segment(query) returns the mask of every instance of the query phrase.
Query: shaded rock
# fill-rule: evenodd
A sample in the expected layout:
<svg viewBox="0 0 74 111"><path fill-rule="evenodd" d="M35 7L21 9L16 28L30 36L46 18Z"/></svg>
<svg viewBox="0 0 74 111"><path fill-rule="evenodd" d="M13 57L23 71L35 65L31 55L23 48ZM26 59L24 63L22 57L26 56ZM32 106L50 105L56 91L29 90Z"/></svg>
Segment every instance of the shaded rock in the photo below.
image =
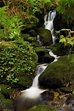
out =
<svg viewBox="0 0 74 111"><path fill-rule="evenodd" d="M35 31L36 30L31 29L28 33L32 36L36 37L35 36L37 35Z"/></svg>
<svg viewBox="0 0 74 111"><path fill-rule="evenodd" d="M59 60L51 64L49 64L47 68L40 77L39 80L40 86L43 86L47 88L57 88L62 86L66 86L66 84L72 82L70 83L74 84L74 55L73 54L71 55L66 55L59 58Z"/></svg>
<svg viewBox="0 0 74 111"><path fill-rule="evenodd" d="M38 56L38 62L41 63L50 63L55 59L51 56L50 56L48 51L47 50L47 49L40 47L36 47L35 50Z"/></svg>
<svg viewBox="0 0 74 111"><path fill-rule="evenodd" d="M67 51L63 44L55 43L57 44L53 44L48 47L50 49L54 52L53 53L59 56L66 55L67 53Z"/></svg>
<svg viewBox="0 0 74 111"><path fill-rule="evenodd" d="M65 37L69 36L71 31L70 29L61 29L60 31L60 35L63 35Z"/></svg>
<svg viewBox="0 0 74 111"><path fill-rule="evenodd" d="M44 62L44 56L46 53L47 52L46 49L40 47L36 47L35 50L38 56L38 62Z"/></svg>
<svg viewBox="0 0 74 111"><path fill-rule="evenodd" d="M54 26L54 29L57 30L64 28L67 28L68 27L67 24L63 18L63 16L59 13L57 13L56 17L55 17L53 22Z"/></svg>
<svg viewBox="0 0 74 111"><path fill-rule="evenodd" d="M50 31L46 29L42 28L40 28L39 31L40 39L42 43L43 46L46 46L52 44L52 36Z"/></svg>
<svg viewBox="0 0 74 111"><path fill-rule="evenodd" d="M54 57L51 56L47 54L44 56L44 63L50 63L54 61Z"/></svg>

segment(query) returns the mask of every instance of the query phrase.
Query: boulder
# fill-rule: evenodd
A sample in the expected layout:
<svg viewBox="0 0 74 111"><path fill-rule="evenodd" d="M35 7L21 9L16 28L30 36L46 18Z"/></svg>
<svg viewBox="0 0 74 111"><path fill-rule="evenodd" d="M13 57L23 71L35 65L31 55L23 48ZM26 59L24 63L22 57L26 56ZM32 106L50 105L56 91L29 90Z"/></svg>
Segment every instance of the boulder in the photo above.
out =
<svg viewBox="0 0 74 111"><path fill-rule="evenodd" d="M39 28L38 32L39 30L40 39L42 43L43 46L46 46L52 44L52 38L51 31L48 30L43 28Z"/></svg>
<svg viewBox="0 0 74 111"><path fill-rule="evenodd" d="M47 88L59 88L63 86L65 86L69 83L70 83L74 84L74 54L70 54L72 55L65 55L59 58L59 60L53 63L49 64L47 68L39 78L39 82L40 86Z"/></svg>
<svg viewBox="0 0 74 111"><path fill-rule="evenodd" d="M59 56L62 56L68 54L70 52L68 52L66 47L64 47L64 45L60 43L55 43L57 44L53 44L48 47L50 49L54 52L53 53Z"/></svg>
<svg viewBox="0 0 74 111"><path fill-rule="evenodd" d="M55 59L51 56L50 56L48 51L47 50L47 49L40 47L36 47L35 50L38 56L38 62L41 63L50 63Z"/></svg>

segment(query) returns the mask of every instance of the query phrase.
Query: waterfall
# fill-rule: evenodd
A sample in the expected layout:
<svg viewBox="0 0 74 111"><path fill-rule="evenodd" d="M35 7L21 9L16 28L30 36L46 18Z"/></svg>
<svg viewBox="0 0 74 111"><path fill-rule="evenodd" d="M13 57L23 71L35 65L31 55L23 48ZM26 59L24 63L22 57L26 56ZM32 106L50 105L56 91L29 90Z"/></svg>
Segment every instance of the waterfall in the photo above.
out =
<svg viewBox="0 0 74 111"><path fill-rule="evenodd" d="M47 67L47 64L41 64L37 66L35 74L36 75L34 79L33 80L31 87L25 90L22 90L21 93L21 98L22 98L29 101L30 100L35 100L39 99L40 101L41 95L40 97L41 93L42 93L49 90L45 89L45 90L39 88L39 84L38 79L40 75L44 72ZM52 11L54 12L50 11L49 13L45 15L44 21L45 29L47 29L51 31L53 42L54 45L55 41L55 37L53 33L54 30L53 25L53 21L56 15L56 11ZM48 53L56 59L52 62L58 61L57 60L58 58L58 56L53 53L50 49L46 49L46 47L42 45L42 42L40 41L40 37L41 36L37 35L37 40L39 44L42 48L44 48L50 52Z"/></svg>
<svg viewBox="0 0 74 111"><path fill-rule="evenodd" d="M38 87L39 85L38 84L38 80L39 76L43 73L47 66L47 64L40 64L42 65L38 65L36 69L36 73L35 71L36 76L33 81L32 86L33 87Z"/></svg>
<svg viewBox="0 0 74 111"><path fill-rule="evenodd" d="M49 11L49 13L45 15L44 19L44 23L45 29L47 29L51 31L52 36L53 44L55 44L55 40L56 38L54 34L54 29L53 22L56 15L56 11L54 9L53 11Z"/></svg>
<svg viewBox="0 0 74 111"><path fill-rule="evenodd" d="M52 51L51 49L46 49L49 51L49 55L53 57L54 57L54 61L52 63L57 61L60 56L55 55Z"/></svg>
<svg viewBox="0 0 74 111"><path fill-rule="evenodd" d="M33 80L32 86L29 88L20 92L22 93L21 97L31 99L35 99L39 97L42 92L43 94L43 92L48 90L46 89L44 90L39 88L38 81L39 76L43 73L47 66L47 64L40 64L42 65L38 65L36 69L36 75L34 79Z"/></svg>
<svg viewBox="0 0 74 111"><path fill-rule="evenodd" d="M42 46L42 42L40 41L40 37L41 36L37 35L37 41L39 44L39 46Z"/></svg>

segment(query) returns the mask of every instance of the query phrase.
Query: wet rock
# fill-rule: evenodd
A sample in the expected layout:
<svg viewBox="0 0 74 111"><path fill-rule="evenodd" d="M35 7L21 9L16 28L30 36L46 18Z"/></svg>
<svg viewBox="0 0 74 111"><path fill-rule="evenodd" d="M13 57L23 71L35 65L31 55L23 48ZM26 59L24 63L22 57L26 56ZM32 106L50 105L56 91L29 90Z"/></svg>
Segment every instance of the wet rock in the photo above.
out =
<svg viewBox="0 0 74 111"><path fill-rule="evenodd" d="M40 86L44 86L46 88L56 88L60 87L65 86L69 83L72 82L70 83L74 84L74 55L72 54L70 55L66 55L59 58L59 60L53 63L49 64L45 71L43 73L39 78L39 80Z"/></svg>
<svg viewBox="0 0 74 111"><path fill-rule="evenodd" d="M51 56L50 56L48 51L44 48L40 47L36 47L35 50L38 56L38 62L41 63L50 63L55 59Z"/></svg>
<svg viewBox="0 0 74 111"><path fill-rule="evenodd" d="M43 46L46 46L52 44L52 36L50 31L46 29L42 28L40 28L39 31L40 39L42 43Z"/></svg>

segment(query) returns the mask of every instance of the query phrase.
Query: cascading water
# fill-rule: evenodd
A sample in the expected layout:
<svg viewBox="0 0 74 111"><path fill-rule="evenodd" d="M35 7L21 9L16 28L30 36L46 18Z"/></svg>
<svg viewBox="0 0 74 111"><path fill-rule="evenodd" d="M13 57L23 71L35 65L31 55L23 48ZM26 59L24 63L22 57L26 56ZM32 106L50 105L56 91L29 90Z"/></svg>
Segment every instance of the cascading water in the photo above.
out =
<svg viewBox="0 0 74 111"><path fill-rule="evenodd" d="M51 49L46 49L49 51L49 55L53 57L54 57L54 61L52 63L57 61L60 56L55 55L52 51Z"/></svg>
<svg viewBox="0 0 74 111"><path fill-rule="evenodd" d="M49 13L45 15L44 19L44 23L45 29L47 29L51 31L52 36L53 44L55 44L55 40L56 38L54 34L54 29L53 22L56 15L56 11L54 9L53 11L49 11Z"/></svg>
<svg viewBox="0 0 74 111"><path fill-rule="evenodd" d="M21 97L31 99L35 99L39 97L41 93L44 93L42 92L47 91L47 89L45 90L40 89L38 84L38 80L39 76L43 73L47 66L47 64L40 64L42 65L38 65L36 71L36 75L34 79L31 87L25 90L21 91L22 94Z"/></svg>
<svg viewBox="0 0 74 111"><path fill-rule="evenodd" d="M37 103L41 102L42 104L41 95L42 93L49 90L45 89L45 90L39 88L39 86L38 82L39 84L38 80L39 76L44 72L47 67L47 64L42 64L37 66L35 74L36 74L35 78L33 80L32 86L29 88L25 90L22 90L21 93L21 98L24 103L25 101L25 104L29 104L27 106L29 105L30 108L31 106L36 105L34 103L38 104L36 103L39 102ZM55 44L55 37L53 33L54 30L53 25L53 21L56 15L56 11L51 12L51 10L48 14L48 16L46 13L44 21L45 29L47 29L51 31L52 36L53 44ZM53 62L57 61L58 60L58 56L53 53L50 49L45 49L49 51L49 54L55 58ZM41 40L40 42L40 37L41 36L37 35L37 40L40 46L44 48L45 48L47 47L43 46Z"/></svg>

